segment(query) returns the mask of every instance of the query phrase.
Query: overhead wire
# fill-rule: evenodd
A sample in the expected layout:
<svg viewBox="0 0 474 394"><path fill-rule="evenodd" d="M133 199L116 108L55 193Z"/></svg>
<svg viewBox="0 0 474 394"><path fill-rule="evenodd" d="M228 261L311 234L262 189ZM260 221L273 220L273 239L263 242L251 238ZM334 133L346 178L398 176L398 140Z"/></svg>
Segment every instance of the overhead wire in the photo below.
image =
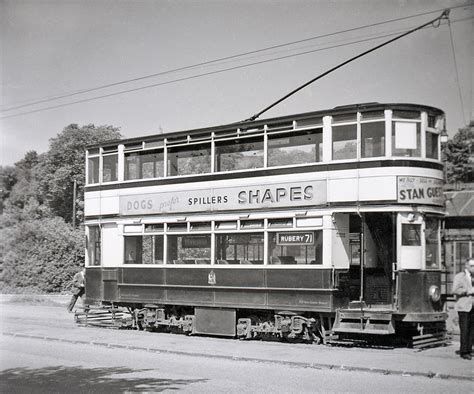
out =
<svg viewBox="0 0 474 394"><path fill-rule="evenodd" d="M1 110L3 112L19 109L30 106L83 94L142 80L177 72L191 69L221 62L249 55L263 52L296 44L345 33L385 24L414 18L442 11L443 10L437 10L415 14L409 16L397 18L375 23L364 25L357 27L311 37L258 49L215 59L177 68L147 75L124 80L91 88L71 92L58 95L54 95L35 99L28 100L18 103L21 105L12 104L8 107ZM451 7L451 9L460 8L470 4L466 3L467 4Z"/></svg>
<svg viewBox="0 0 474 394"><path fill-rule="evenodd" d="M157 83L111 93L92 97L52 106L44 107L39 109L22 112L16 114L0 117L0 119L6 119L20 116L73 105L124 94L143 90L184 81L211 75L253 66L304 55L330 49L342 47L364 42L370 41L395 35L394 33L367 39L316 49L279 57L245 64L222 69L190 76Z"/></svg>
<svg viewBox="0 0 474 394"><path fill-rule="evenodd" d="M453 39L453 35L450 22L448 21L449 31L450 35L450 39L452 51L454 65L455 71L455 77L458 90L461 108L464 124L467 124L464 109L464 105L462 93L460 83L458 68L455 51L454 41Z"/></svg>
<svg viewBox="0 0 474 394"><path fill-rule="evenodd" d="M329 74L350 63L385 46L419 30L427 26L439 27L443 19L449 19L450 10L448 8L439 16L434 19L393 38L359 54L335 66L303 84L285 95L254 115L244 121L253 121L272 108L306 87ZM434 24L438 22L438 26Z"/></svg>
<svg viewBox="0 0 474 394"><path fill-rule="evenodd" d="M138 91L175 83L221 73L238 69L245 68L257 65L308 54L335 48L347 46L392 36L398 33L392 33L366 39L354 41L348 43L330 46L298 53L260 61L249 63L242 65L236 66L199 74L158 83L120 91L107 94L74 101L67 103L50 106L34 110L22 112L16 114L0 117L0 119L7 119L44 111L73 105L101 99ZM453 23L473 19L473 17L455 21L451 22Z"/></svg>

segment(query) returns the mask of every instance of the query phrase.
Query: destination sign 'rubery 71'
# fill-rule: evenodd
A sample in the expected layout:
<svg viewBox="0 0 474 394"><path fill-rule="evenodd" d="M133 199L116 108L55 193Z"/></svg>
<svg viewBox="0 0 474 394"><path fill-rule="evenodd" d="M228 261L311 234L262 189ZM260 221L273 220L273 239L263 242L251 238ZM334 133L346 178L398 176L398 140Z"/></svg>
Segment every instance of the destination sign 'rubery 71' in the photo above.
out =
<svg viewBox="0 0 474 394"><path fill-rule="evenodd" d="M198 190L187 190L171 192L162 192L134 195L120 195L120 214L127 215L164 213L174 212L178 213L211 211L209 212L232 210L313 206L327 204L327 184L325 179L315 181L308 181L268 184L249 186L214 188Z"/></svg>
<svg viewBox="0 0 474 394"><path fill-rule="evenodd" d="M314 232L288 232L286 233L277 233L277 240L276 244L279 246L299 246L314 245Z"/></svg>
<svg viewBox="0 0 474 394"><path fill-rule="evenodd" d="M424 204L444 206L443 181L439 179L426 177L404 176L398 176L397 179L398 193L397 200L399 203L418 204Z"/></svg>

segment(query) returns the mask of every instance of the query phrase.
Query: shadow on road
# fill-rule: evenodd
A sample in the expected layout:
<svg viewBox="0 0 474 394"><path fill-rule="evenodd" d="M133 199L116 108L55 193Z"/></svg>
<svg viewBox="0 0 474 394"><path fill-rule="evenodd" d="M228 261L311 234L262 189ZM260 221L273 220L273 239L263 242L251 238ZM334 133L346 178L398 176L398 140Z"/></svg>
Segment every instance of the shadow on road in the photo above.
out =
<svg viewBox="0 0 474 394"><path fill-rule="evenodd" d="M163 379L116 376L113 375L135 374L152 370L144 369L138 370L126 368L94 368L64 367L60 366L35 369L23 368L16 368L0 371L0 393L49 393L56 392L79 393L130 392L157 392L165 390L178 390L186 385L206 381L206 379Z"/></svg>

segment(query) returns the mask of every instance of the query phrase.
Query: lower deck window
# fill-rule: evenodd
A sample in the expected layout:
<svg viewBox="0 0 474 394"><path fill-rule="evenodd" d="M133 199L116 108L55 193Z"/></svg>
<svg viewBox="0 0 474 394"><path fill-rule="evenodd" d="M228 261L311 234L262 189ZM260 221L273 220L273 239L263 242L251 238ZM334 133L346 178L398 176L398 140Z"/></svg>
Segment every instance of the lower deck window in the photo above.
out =
<svg viewBox="0 0 474 394"><path fill-rule="evenodd" d="M211 235L169 235L167 239L167 264L211 264Z"/></svg>
<svg viewBox="0 0 474 394"><path fill-rule="evenodd" d="M439 269L440 265L440 259L439 248L440 244L439 223L438 219L434 218L427 218L425 224L425 239L426 249L425 260L427 269Z"/></svg>
<svg viewBox="0 0 474 394"><path fill-rule="evenodd" d="M243 234L216 234L216 264L263 264L264 252L264 237L263 233L247 233Z"/></svg>
<svg viewBox="0 0 474 394"><path fill-rule="evenodd" d="M419 224L402 224L402 246L421 246L421 225Z"/></svg>
<svg viewBox="0 0 474 394"><path fill-rule="evenodd" d="M101 247L100 226L89 226L89 232L87 240L87 244L88 262L89 265L94 266L100 265L101 253Z"/></svg>
<svg viewBox="0 0 474 394"><path fill-rule="evenodd" d="M143 237L141 236L126 236L125 239L125 256L124 260L125 264L142 264L142 247L143 241L142 243Z"/></svg>
<svg viewBox="0 0 474 394"><path fill-rule="evenodd" d="M309 231L305 232L283 232L269 233L268 259L268 263L273 265L288 264L323 264L322 245L322 231Z"/></svg>

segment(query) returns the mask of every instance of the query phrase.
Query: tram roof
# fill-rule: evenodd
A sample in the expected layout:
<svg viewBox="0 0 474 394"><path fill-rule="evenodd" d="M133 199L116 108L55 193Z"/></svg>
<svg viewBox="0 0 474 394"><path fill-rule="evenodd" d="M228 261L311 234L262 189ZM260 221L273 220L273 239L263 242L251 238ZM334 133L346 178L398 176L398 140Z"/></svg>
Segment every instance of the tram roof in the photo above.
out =
<svg viewBox="0 0 474 394"><path fill-rule="evenodd" d="M442 110L438 108L426 105L407 103L386 103L371 102L367 103L363 103L339 106L329 109L288 115L277 117L254 120L248 120L221 125L166 133L154 134L130 138L112 140L97 144L87 146L87 149L101 147L108 147L120 144L125 144L141 142L154 141L158 139L171 138L195 134L216 132L225 130L238 129L245 129L250 127L253 129L260 126L269 125L276 127L280 124L295 120L302 120L316 117L341 115L361 111L372 111L389 109L427 111L440 115L445 114Z"/></svg>

